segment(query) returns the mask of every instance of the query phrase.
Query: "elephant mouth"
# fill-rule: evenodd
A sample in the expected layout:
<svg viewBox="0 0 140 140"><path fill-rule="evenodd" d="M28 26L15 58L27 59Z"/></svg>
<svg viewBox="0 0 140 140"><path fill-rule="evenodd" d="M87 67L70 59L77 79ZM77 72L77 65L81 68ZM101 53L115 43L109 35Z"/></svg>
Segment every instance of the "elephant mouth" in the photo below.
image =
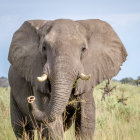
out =
<svg viewBox="0 0 140 140"><path fill-rule="evenodd" d="M52 90L51 89L51 84L50 80L46 80L48 81L48 90L50 94Z"/></svg>

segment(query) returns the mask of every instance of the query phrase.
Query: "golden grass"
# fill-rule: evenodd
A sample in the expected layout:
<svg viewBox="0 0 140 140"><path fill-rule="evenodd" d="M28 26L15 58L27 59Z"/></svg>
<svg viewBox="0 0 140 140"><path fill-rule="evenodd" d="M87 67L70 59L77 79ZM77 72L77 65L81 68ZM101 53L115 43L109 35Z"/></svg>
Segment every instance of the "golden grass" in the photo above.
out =
<svg viewBox="0 0 140 140"><path fill-rule="evenodd" d="M117 89L113 91L111 96L110 97L106 97L105 101L101 101L102 92L103 92L100 88L105 86L105 82L103 82L103 83L96 87L94 91L94 95L96 107L96 127L95 131L94 140L139 140L140 138L140 87L133 86L128 84L122 84L115 82L112 83L112 86L117 85L118 87ZM0 88L0 140L16 140L16 139L12 130L10 122L9 105L9 88ZM71 127L71 129L65 132L64 140L75 140L74 131L74 127ZM128 97L128 99L126 102L127 106L120 103L118 103L117 98L120 98L122 95L122 93L124 97ZM37 140L37 136L36 135L36 140Z"/></svg>

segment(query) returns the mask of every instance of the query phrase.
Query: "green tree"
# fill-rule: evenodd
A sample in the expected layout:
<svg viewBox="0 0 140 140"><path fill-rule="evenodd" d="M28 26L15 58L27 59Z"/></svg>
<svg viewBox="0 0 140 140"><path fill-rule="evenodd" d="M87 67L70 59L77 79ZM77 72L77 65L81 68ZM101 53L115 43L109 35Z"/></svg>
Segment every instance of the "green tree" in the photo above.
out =
<svg viewBox="0 0 140 140"><path fill-rule="evenodd" d="M123 84L130 84L135 85L135 82L133 78L129 77L130 78L124 78L119 81Z"/></svg>

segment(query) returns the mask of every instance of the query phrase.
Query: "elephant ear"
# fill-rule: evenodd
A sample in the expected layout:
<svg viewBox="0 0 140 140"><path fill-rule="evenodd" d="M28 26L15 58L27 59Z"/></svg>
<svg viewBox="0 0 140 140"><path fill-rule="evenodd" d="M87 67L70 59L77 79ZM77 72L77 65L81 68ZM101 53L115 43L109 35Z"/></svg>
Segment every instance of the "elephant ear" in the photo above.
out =
<svg viewBox="0 0 140 140"><path fill-rule="evenodd" d="M41 20L32 20L28 21L25 21L21 27L14 33L10 47L8 59L17 72L34 86L38 87L36 88L41 88L42 91L43 85L44 84L46 83L41 84L37 81L36 77L41 75L42 73L44 63L45 63L42 56L41 55L38 48L39 44L39 37L37 33L37 30L41 28L47 21Z"/></svg>
<svg viewBox="0 0 140 140"><path fill-rule="evenodd" d="M83 26L86 30L85 37L86 35L88 46L88 55L84 58L82 63L83 63L86 75L87 74L91 74L92 78L88 81L93 85L91 86L94 86L100 83L104 80L106 79L110 79L114 76L120 71L120 67L122 64L126 59L127 53L121 41L115 32L110 25L103 21L99 20L94 20L90 19L92 20L85 20L77 21L79 24Z"/></svg>

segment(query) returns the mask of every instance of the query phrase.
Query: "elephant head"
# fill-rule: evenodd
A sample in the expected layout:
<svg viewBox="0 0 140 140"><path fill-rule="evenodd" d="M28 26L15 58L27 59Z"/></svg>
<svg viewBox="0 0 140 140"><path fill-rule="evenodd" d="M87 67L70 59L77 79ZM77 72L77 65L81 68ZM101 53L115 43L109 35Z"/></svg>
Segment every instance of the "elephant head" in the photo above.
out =
<svg viewBox="0 0 140 140"><path fill-rule="evenodd" d="M42 92L46 92L46 81L49 80L51 87L51 98L45 112L45 117L50 119L54 118L58 115L62 114L68 102L70 95L72 92L74 84L78 78L83 79L78 82L74 95L81 94L106 79L110 79L118 73L122 64L126 60L127 53L122 43L117 35L113 30L110 25L103 21L99 20L86 20L76 21L64 19L60 19L58 20L50 21L38 20L26 21L14 34L10 48L9 56L9 60L15 69L28 81L38 90ZM40 77L38 76L43 75Z"/></svg>

